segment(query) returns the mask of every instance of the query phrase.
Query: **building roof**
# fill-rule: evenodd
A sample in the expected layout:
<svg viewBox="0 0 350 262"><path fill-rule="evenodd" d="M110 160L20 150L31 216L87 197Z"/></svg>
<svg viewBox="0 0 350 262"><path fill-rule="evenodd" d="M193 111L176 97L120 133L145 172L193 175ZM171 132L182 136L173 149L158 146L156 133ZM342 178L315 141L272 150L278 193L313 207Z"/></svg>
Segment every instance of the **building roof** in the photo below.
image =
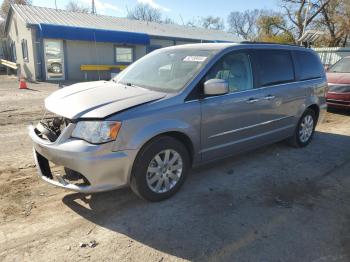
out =
<svg viewBox="0 0 350 262"><path fill-rule="evenodd" d="M226 32L218 30L213 30L184 26L173 24L166 24L134 20L126 18L108 16L84 13L67 11L65 10L33 6L12 4L12 9L23 19L26 24L33 25L46 24L77 27L98 29L114 31L120 31L138 33L144 33L153 36L157 36L173 38L188 39L210 41L216 41L237 42L241 40Z"/></svg>

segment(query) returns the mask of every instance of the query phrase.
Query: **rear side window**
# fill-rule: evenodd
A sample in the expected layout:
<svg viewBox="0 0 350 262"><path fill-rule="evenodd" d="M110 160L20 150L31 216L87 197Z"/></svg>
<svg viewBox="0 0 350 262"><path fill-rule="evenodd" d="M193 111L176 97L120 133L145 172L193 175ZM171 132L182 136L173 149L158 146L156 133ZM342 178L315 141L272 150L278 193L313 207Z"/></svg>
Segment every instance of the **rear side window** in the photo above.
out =
<svg viewBox="0 0 350 262"><path fill-rule="evenodd" d="M294 69L292 60L290 52L286 50L256 50L257 59L258 65L258 73L260 85L261 87L291 82L294 81Z"/></svg>
<svg viewBox="0 0 350 262"><path fill-rule="evenodd" d="M301 80L308 80L317 78L322 77L324 70L322 65L317 55L311 52L301 51L294 51L295 61L296 59L296 65L300 81Z"/></svg>

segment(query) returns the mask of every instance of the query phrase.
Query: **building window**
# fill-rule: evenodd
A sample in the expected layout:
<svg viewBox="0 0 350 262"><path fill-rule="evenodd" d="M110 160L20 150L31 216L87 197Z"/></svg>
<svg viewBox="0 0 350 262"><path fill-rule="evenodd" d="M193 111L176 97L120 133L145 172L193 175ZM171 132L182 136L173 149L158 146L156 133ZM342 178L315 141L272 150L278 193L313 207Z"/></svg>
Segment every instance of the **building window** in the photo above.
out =
<svg viewBox="0 0 350 262"><path fill-rule="evenodd" d="M119 63L132 63L133 61L133 48L131 47L117 47L119 46L115 47L116 53L116 62Z"/></svg>
<svg viewBox="0 0 350 262"><path fill-rule="evenodd" d="M22 51L23 59L26 63L27 62L29 61L28 57L28 53L27 40L23 39L22 39L21 46L22 44Z"/></svg>
<svg viewBox="0 0 350 262"><path fill-rule="evenodd" d="M16 46L14 41L12 41L11 46L12 54L11 61L16 62L17 62L17 61Z"/></svg>

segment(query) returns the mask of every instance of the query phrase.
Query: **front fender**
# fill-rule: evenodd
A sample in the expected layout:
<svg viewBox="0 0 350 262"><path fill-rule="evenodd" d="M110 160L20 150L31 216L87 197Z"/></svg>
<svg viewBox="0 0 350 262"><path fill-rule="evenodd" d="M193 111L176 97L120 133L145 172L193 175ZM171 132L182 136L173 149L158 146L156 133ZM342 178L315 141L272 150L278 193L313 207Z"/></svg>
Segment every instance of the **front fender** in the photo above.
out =
<svg viewBox="0 0 350 262"><path fill-rule="evenodd" d="M184 122L180 120L172 119L165 120L161 120L146 125L135 133L131 139L127 143L125 146L128 148L139 149L146 143L153 138L164 133L171 132L178 132L183 134L187 136L192 141L194 148L199 142L199 129L195 125Z"/></svg>
<svg viewBox="0 0 350 262"><path fill-rule="evenodd" d="M186 136L191 140L195 158L200 149L200 124L201 118L200 103L196 102L183 103L168 105L168 104L150 111L147 107L143 111L141 107L136 111L131 112L128 114L124 115L124 119L122 123L121 131L116 141L114 148L115 151L132 149L135 150L139 150L146 143L153 138L161 134L169 132L178 132Z"/></svg>

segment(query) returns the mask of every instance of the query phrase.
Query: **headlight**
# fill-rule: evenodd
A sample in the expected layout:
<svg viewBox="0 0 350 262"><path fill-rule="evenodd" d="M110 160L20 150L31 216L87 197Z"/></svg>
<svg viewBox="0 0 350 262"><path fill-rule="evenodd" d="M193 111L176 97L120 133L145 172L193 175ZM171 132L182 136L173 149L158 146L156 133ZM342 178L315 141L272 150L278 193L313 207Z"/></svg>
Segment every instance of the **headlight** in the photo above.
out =
<svg viewBox="0 0 350 262"><path fill-rule="evenodd" d="M72 137L79 138L87 141L94 144L98 144L108 142L116 139L119 132L121 126L121 122L111 121L79 121L76 126L72 133Z"/></svg>

